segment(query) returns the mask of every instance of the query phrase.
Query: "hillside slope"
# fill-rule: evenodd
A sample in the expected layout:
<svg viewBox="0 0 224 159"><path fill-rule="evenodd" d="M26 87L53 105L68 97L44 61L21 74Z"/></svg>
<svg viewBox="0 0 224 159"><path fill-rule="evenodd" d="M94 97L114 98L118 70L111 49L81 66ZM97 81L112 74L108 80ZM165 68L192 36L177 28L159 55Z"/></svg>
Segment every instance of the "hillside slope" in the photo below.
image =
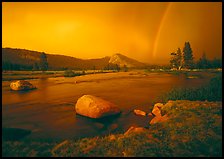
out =
<svg viewBox="0 0 224 159"><path fill-rule="evenodd" d="M101 69L108 65L109 57L107 57L96 59L90 59L86 60L68 56L60 55L46 54L47 56L49 69L61 69L65 68L72 69L93 69L95 66L95 69ZM16 64L20 65L31 66L32 67L35 63L39 63L40 61L40 56L41 52L22 49L2 48L2 60L3 64L5 63Z"/></svg>
<svg viewBox="0 0 224 159"><path fill-rule="evenodd" d="M115 54L113 55L112 55L109 61L109 63L116 64L117 64L121 67L123 67L125 65L128 67L143 67L147 65L138 61L128 57L121 54Z"/></svg>

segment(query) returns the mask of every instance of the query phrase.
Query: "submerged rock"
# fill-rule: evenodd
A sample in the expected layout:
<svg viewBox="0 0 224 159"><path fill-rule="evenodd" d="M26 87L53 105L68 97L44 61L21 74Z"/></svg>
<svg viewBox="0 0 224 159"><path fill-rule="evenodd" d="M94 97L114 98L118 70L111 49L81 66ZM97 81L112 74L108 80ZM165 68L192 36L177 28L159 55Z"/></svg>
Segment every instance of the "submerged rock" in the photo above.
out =
<svg viewBox="0 0 224 159"><path fill-rule="evenodd" d="M114 123L115 124L111 124L109 128L110 131L113 131L117 129L118 128L118 124Z"/></svg>
<svg viewBox="0 0 224 159"><path fill-rule="evenodd" d="M29 90L36 89L36 87L29 82L24 80L19 80L15 82L12 82L10 85L10 87L11 89L17 91L25 90Z"/></svg>
<svg viewBox="0 0 224 159"><path fill-rule="evenodd" d="M119 114L121 112L119 108L114 104L101 98L90 95L83 95L83 96L79 98L75 106L75 109L76 113L87 117L94 118L100 118L108 116L113 115Z"/></svg>
<svg viewBox="0 0 224 159"><path fill-rule="evenodd" d="M137 115L144 116L146 116L146 112L142 111L143 110L134 109L134 113Z"/></svg>
<svg viewBox="0 0 224 159"><path fill-rule="evenodd" d="M94 125L99 129L103 129L105 127L104 124L100 123L95 123Z"/></svg>

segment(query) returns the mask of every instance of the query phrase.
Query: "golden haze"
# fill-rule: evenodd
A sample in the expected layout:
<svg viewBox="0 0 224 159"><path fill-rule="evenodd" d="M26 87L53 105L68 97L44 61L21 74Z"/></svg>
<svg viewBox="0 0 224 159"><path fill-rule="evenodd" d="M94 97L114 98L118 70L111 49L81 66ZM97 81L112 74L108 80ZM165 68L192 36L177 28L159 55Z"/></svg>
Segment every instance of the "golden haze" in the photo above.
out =
<svg viewBox="0 0 224 159"><path fill-rule="evenodd" d="M150 63L169 63L170 53L174 51L179 47L183 48L185 41L190 41L193 51L194 56L197 60L205 50L207 58L222 57L222 2L173 2L143 2L145 3L131 2L73 2L68 3L58 2L3 2L2 29L2 34L3 47L22 48L50 53L67 55L79 58L98 58L111 55L115 53L119 53L143 62Z"/></svg>

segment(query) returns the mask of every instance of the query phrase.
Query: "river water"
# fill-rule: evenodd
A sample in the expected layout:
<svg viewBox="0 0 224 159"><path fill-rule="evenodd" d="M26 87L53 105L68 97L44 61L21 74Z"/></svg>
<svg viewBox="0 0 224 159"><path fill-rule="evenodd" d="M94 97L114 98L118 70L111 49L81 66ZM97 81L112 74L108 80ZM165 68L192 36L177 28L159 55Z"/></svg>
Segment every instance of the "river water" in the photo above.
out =
<svg viewBox="0 0 224 159"><path fill-rule="evenodd" d="M34 139L56 139L89 137L97 135L105 135L111 133L123 132L133 125L140 126L148 126L150 118L148 117L135 116L132 109L140 109L148 113L153 109L152 101L157 97L175 87L197 87L207 83L210 79L188 79L184 76L179 76L163 73L149 73L146 75L134 75L127 73L123 76L121 76L117 73L104 74L88 75L81 77L66 78L62 77L42 79L27 80L39 88L28 92L19 92L11 91L9 86L10 82L6 81L2 82L2 127L22 128L32 130L32 134L27 137ZM76 114L74 110L75 104L79 97L86 94L94 95L114 103L120 108L122 112L119 116L101 120L94 120ZM109 78L104 78L108 76Z"/></svg>

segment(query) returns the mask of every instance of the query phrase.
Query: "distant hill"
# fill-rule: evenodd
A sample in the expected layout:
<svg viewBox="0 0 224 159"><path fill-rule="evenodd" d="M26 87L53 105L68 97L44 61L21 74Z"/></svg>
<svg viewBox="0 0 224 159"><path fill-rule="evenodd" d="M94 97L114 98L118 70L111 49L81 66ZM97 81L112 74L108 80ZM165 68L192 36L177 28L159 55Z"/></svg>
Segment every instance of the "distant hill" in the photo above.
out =
<svg viewBox="0 0 224 159"><path fill-rule="evenodd" d="M128 67L141 67L146 65L144 64L133 59L132 59L120 54L116 54L112 56L111 57L107 56L103 58L93 59L81 59L69 56L60 55L46 54L47 55L49 70L55 70L74 69L78 69L76 70L85 69L103 69L109 67L107 66L114 67L116 64L122 67L125 65ZM18 66L21 70L26 69L31 70L34 66L36 62L37 65L40 61L40 56L41 52L28 50L24 49L4 48L2 48L2 61L3 67L2 65L3 70L7 69L10 67L14 66L14 68L18 68Z"/></svg>
<svg viewBox="0 0 224 159"><path fill-rule="evenodd" d="M113 57L112 55L109 61L109 63L116 64L117 64L121 67L123 67L125 65L130 68L133 67L137 68L139 67L143 67L147 65L136 60L130 58L121 54L117 53L118 54L114 54Z"/></svg>

